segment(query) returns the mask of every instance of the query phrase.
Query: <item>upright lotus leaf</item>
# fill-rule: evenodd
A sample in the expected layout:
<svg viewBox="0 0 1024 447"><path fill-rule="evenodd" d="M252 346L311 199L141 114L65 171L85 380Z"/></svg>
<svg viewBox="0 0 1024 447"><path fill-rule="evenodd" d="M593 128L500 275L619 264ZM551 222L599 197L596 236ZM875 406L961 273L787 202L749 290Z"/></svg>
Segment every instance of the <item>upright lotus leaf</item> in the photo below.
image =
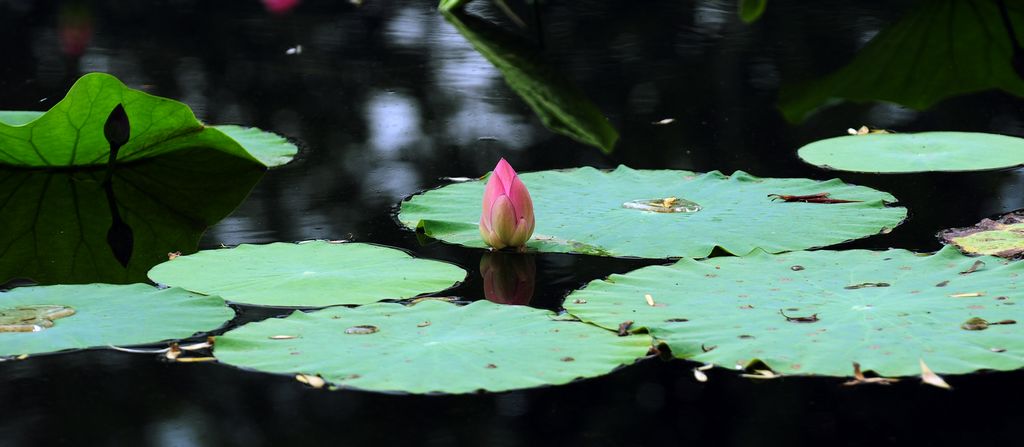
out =
<svg viewBox="0 0 1024 447"><path fill-rule="evenodd" d="M222 128L207 126L197 120L188 105L128 88L115 77L101 73L90 73L80 78L63 99L47 112L0 112L0 164L24 167L96 166L107 163L111 149L104 135L104 125L109 114L120 105L124 107L131 125L131 139L119 150L116 161L120 163L136 161L183 149L200 148L222 152L251 162L270 167L287 163L298 151L294 145L271 134L259 139L249 134L233 140L242 132L233 127Z"/></svg>
<svg viewBox="0 0 1024 447"><path fill-rule="evenodd" d="M461 306L435 300L427 300L410 307L397 304L381 303L353 308L336 307L308 313L296 312L286 318L274 318L242 326L216 338L214 355L223 363L274 373L318 375L336 387L411 393L469 393L481 391L494 392L567 383L576 379L601 376L645 356L652 343L648 335L619 336L615 333L590 325L561 319L553 312L521 306L506 306L483 301Z"/></svg>
<svg viewBox="0 0 1024 447"><path fill-rule="evenodd" d="M540 55L523 43L517 36L511 35L496 25L463 13L449 12L442 6L445 18L472 44L474 48L501 72L510 88L518 94L533 110L546 128L574 139L582 143L600 148L608 154L613 150L618 134L601 112L574 84L549 67Z"/></svg>
<svg viewBox="0 0 1024 447"><path fill-rule="evenodd" d="M738 10L740 18L743 22L749 24L757 21L762 16L767 5L767 0L738 0Z"/></svg>
<svg viewBox="0 0 1024 447"><path fill-rule="evenodd" d="M35 354L92 347L137 345L190 337L196 333L220 328L235 314L220 298L192 294L180 289L158 289L142 284L122 285L90 284L86 285L60 285L17 288L7 292L0 292L0 356ZM43 306L61 309L37 320L34 332L11 332L22 327L5 320L5 316L21 314Z"/></svg>
<svg viewBox="0 0 1024 447"><path fill-rule="evenodd" d="M1024 344L1020 324L1024 324L1024 290L1018 287L1024 265L992 257L970 258L949 247L927 257L904 250L872 251L865 250L796 252L774 255L758 252L745 257L717 257L702 261L684 259L671 266L655 266L593 282L568 296L564 305L572 315L610 329L629 319L634 329L647 328L654 337L666 342L675 356L727 367L748 366L758 359L777 373L850 376L853 361L884 376L919 375L921 359L937 373L966 373L982 369L1011 370L1024 367Z"/></svg>
<svg viewBox="0 0 1024 447"><path fill-rule="evenodd" d="M745 254L757 248L777 252L825 246L863 237L893 228L906 217L906 208L886 206L896 200L892 195L866 187L849 185L837 180L782 179L758 178L742 172L727 176L716 171L704 174L672 170L635 170L622 166L610 172L588 168L520 174L522 181L529 186L536 216L536 229L526 248L537 251L652 258L679 257L707 257L717 245L730 253ZM444 241L474 247L484 247L477 225L484 186L483 180L448 185L413 197L402 203L399 218L402 224ZM858 201L849 203L822 203L786 202L770 195L800 196L827 193L831 199Z"/></svg>
<svg viewBox="0 0 1024 447"><path fill-rule="evenodd" d="M453 11L461 8L471 0L440 0L439 2L438 9L442 11Z"/></svg>
<svg viewBox="0 0 1024 447"><path fill-rule="evenodd" d="M106 172L101 170L47 171L0 168L0 284L16 278L30 279L40 284L71 283L128 283L145 281L148 270L174 252L193 253L204 231L227 215L244 199L263 173L262 167L220 152L192 149L173 153L114 169L109 182L105 182Z"/></svg>
<svg viewBox="0 0 1024 447"><path fill-rule="evenodd" d="M995 134L960 132L924 132L920 133L879 133L843 136L817 141L804 146L798 150L798 156L806 162L823 168L846 171L880 173L904 173L946 171L973 171L1005 168L1024 164L1024 139Z"/></svg>
<svg viewBox="0 0 1024 447"><path fill-rule="evenodd" d="M984 219L973 227L946 229L940 232L938 236L944 243L954 245L965 253L972 254L993 255L1008 258L1018 258L1024 255L1024 210L1018 210L1004 215L995 219Z"/></svg>
<svg viewBox="0 0 1024 447"><path fill-rule="evenodd" d="M1024 6L1021 2L984 0L934 0L920 3L920 7L878 33L850 63L838 71L822 79L800 84L784 86L780 95L780 108L787 119L793 122L800 122L822 105L841 99L857 102L886 101L918 109L925 109L947 97L993 89L998 89L1017 96L1024 96L1024 82L1018 69L1024 70L1024 59L1019 42L1011 41L1010 36L1024 37ZM1000 4L1005 4L1005 16L1000 9Z"/></svg>
<svg viewBox="0 0 1024 447"><path fill-rule="evenodd" d="M401 250L363 243L333 243L322 240L303 243L275 243L264 245L242 245L229 249L205 250L189 256L181 256L154 267L148 275L155 282L184 288L198 293L218 295L232 302L257 305L295 307L319 307L343 304L365 304L387 299L402 299L449 288L465 277L466 272L458 267L444 262L414 258Z"/></svg>

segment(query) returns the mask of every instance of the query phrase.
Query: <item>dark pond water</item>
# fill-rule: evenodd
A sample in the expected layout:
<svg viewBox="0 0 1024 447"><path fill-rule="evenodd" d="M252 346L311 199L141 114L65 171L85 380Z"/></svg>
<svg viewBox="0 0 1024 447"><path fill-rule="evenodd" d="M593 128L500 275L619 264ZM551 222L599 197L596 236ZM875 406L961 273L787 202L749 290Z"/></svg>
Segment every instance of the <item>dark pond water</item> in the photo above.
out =
<svg viewBox="0 0 1024 447"><path fill-rule="evenodd" d="M516 0L507 3L527 24L522 29L491 3L477 0L469 10L518 38L589 97L621 135L611 155L548 130L492 66L436 10L433 0L305 1L288 14L270 14L259 1L39 2L0 1L0 109L46 110L86 71L111 72L132 87L184 101L206 122L251 124L289 136L302 146L299 160L262 176L225 167L197 173L180 160L167 160L179 185L200 185L197 193L154 211L154 221L185 235L176 242L182 251L245 243L342 238L402 247L421 256L449 260L469 270L468 282L447 293L471 300L484 298L477 266L482 252L419 239L393 222L394 207L403 197L440 184L443 176L482 176L503 156L521 171L587 166L744 171L760 176L827 179L838 175L802 164L794 155L798 146L863 125L902 131L959 130L1024 135L1024 102L1006 91L1024 92L1024 80L984 73L1008 72L1009 60L989 60L986 67L932 54L930 49L961 41L987 52L986 41L968 37L1006 38L1002 22L989 20L974 26L933 26L915 39L900 40L893 59L859 61L862 67L887 69L885 76L859 75L861 103L835 101L797 123L785 120L779 94L850 65L871 38L906 17L925 14L935 23L960 23L966 11L993 8L995 0L769 2L764 15L752 25L739 21L733 1L548 1L535 10ZM489 395L422 397L308 389L288 377L248 372L217 364L171 364L147 355L95 350L0 362L0 445L284 445L395 442L419 445L638 445L651 443L753 445L837 443L843 445L989 443L1018 439L1022 372L946 377L956 391L939 390L910 380L887 387L842 387L840 379L806 378L754 381L717 368L705 384L693 380L688 362L651 359L604 377L563 386ZM982 173L910 175L841 174L844 180L892 192L910 209L910 219L891 233L845 244L839 248L939 249L934 232L1024 206L1024 174L1017 170ZM653 263L566 255L538 255L534 306L557 309L568 292L591 280ZM139 281L146 271L113 273L85 260L74 273L54 274L47 282ZM25 228L42 241L62 230L45 217L26 224L0 214L0 239ZM53 262L61 253L4 254L3 266ZM281 314L265 309L239 308L237 323ZM921 111L873 99L894 99L893 94L911 98ZM39 202L47 198L0 191L0 196ZM155 262L169 251L162 248L146 255ZM933 81L944 73L958 73L949 82ZM47 175L4 170L3 176Z"/></svg>

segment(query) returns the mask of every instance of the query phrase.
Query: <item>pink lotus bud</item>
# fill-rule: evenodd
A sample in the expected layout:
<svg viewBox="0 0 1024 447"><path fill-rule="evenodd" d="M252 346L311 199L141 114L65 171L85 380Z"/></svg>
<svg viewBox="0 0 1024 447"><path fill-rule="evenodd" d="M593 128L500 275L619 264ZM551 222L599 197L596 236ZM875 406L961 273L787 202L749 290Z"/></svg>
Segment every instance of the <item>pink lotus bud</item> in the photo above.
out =
<svg viewBox="0 0 1024 447"><path fill-rule="evenodd" d="M534 256L509 253L491 252L484 253L481 259L479 268L483 283L483 289L486 299L499 304L520 305L529 305L534 293L536 270Z"/></svg>
<svg viewBox="0 0 1024 447"><path fill-rule="evenodd" d="M533 232L535 224L532 200L527 189L511 166L502 158L493 171L488 181L483 199L483 209L479 226L480 232L485 243L496 249L507 247L523 248Z"/></svg>
<svg viewBox="0 0 1024 447"><path fill-rule="evenodd" d="M284 14L289 12L299 4L301 0L262 0L266 10L274 14Z"/></svg>

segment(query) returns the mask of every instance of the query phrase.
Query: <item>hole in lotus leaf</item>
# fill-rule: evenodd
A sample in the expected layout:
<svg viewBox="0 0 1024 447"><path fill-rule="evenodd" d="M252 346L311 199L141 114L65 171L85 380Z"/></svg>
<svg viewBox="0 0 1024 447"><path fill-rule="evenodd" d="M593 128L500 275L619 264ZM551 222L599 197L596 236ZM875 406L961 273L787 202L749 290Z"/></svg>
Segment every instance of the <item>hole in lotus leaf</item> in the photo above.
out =
<svg viewBox="0 0 1024 447"><path fill-rule="evenodd" d="M359 325L357 326L350 327L345 330L345 334L356 334L360 335L371 334L378 332L379 328L375 326L371 325Z"/></svg>
<svg viewBox="0 0 1024 447"><path fill-rule="evenodd" d="M622 204L623 208L662 213L692 213L700 211L702 206L694 202L676 197L665 197L667 198L633 200Z"/></svg>
<svg viewBox="0 0 1024 447"><path fill-rule="evenodd" d="M69 306L57 305L28 305L11 308L0 309L0 332L38 332L54 326L54 320L67 317L75 314L75 310Z"/></svg>

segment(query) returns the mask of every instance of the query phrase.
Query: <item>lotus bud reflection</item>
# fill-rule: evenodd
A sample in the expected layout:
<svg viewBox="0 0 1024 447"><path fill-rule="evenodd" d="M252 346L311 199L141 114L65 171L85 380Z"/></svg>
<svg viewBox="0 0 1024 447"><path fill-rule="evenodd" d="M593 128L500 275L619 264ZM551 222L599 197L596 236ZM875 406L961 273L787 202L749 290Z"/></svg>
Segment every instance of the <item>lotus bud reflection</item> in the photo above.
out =
<svg viewBox="0 0 1024 447"><path fill-rule="evenodd" d="M512 247L523 250L533 232L535 224L532 200L528 191L513 169L505 160L501 159L493 171L487 183L483 199L483 209L479 225L480 232L485 243L495 249Z"/></svg>
<svg viewBox="0 0 1024 447"><path fill-rule="evenodd" d="M533 297L536 271L534 256L495 252L489 252L482 256L479 269L483 282L484 293L487 300L500 304L519 305L528 305Z"/></svg>

